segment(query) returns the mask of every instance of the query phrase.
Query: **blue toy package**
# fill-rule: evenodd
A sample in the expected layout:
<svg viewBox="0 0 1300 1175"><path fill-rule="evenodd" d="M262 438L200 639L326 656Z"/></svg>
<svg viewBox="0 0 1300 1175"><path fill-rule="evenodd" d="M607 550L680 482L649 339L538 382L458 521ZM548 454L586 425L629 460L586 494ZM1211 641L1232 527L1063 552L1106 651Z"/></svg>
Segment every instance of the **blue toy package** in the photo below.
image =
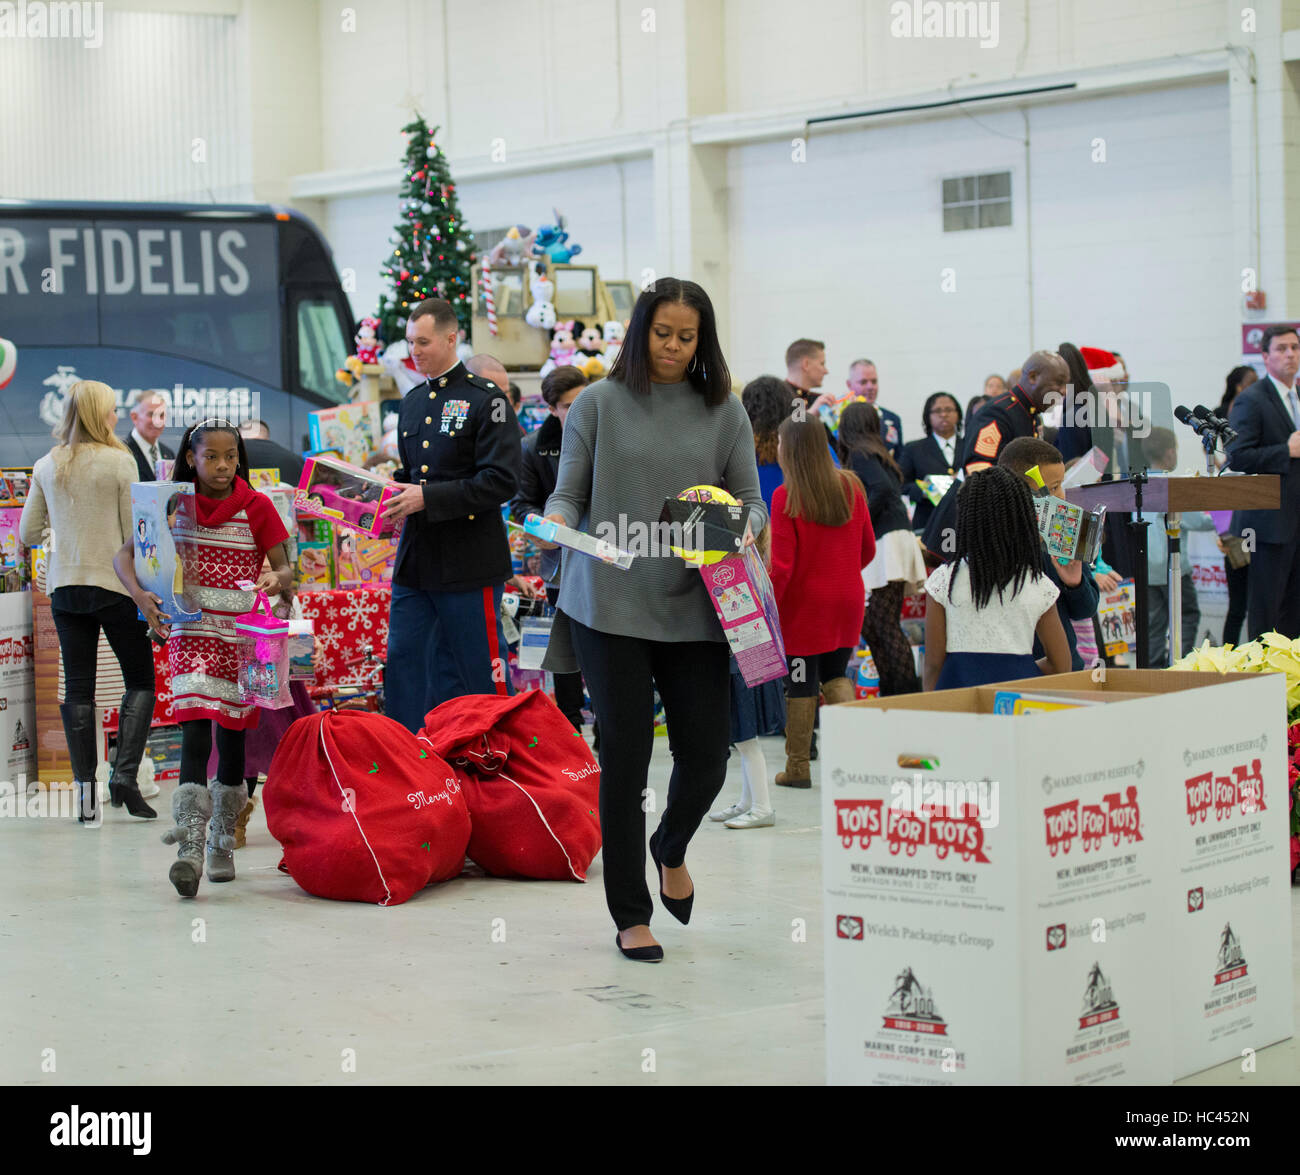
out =
<svg viewBox="0 0 1300 1175"><path fill-rule="evenodd" d="M178 516L184 516L192 525L195 515L194 484L187 482L155 482L136 482L131 488L134 561L136 576L141 588L158 596L162 601L161 610L172 623L197 621L202 614L194 590L197 580L197 551L191 542L176 539L173 529Z"/></svg>

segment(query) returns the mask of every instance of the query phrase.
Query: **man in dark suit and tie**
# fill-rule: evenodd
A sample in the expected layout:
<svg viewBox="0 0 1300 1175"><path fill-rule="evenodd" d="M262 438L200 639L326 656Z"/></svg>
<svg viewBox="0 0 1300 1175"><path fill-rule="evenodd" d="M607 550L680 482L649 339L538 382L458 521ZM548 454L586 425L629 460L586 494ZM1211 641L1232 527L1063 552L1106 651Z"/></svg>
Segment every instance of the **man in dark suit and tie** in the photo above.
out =
<svg viewBox="0 0 1300 1175"><path fill-rule="evenodd" d="M161 391L148 391L143 393L129 411L133 426L126 443L137 464L140 481L156 481L156 463L161 458L174 461L175 452L159 441L167 423L167 399Z"/></svg>
<svg viewBox="0 0 1300 1175"><path fill-rule="evenodd" d="M1281 509L1241 511L1234 515L1232 532L1254 538L1248 585L1248 629L1250 640L1272 630L1293 639L1300 636L1300 398L1295 387L1300 364L1300 335L1294 327L1281 325L1266 327L1260 339L1267 375L1238 395L1231 408L1230 423L1239 435L1227 446L1230 468L1249 474L1279 474L1281 478Z"/></svg>

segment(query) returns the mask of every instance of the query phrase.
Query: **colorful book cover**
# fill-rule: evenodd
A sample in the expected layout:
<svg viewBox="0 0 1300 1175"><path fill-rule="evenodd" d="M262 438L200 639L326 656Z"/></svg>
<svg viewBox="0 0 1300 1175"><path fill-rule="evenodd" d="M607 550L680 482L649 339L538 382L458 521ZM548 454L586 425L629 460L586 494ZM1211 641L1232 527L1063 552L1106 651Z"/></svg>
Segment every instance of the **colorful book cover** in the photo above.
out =
<svg viewBox="0 0 1300 1175"><path fill-rule="evenodd" d="M361 466L378 451L383 437L380 401L364 401L316 411L308 414L310 447L315 451L334 450L348 463Z"/></svg>

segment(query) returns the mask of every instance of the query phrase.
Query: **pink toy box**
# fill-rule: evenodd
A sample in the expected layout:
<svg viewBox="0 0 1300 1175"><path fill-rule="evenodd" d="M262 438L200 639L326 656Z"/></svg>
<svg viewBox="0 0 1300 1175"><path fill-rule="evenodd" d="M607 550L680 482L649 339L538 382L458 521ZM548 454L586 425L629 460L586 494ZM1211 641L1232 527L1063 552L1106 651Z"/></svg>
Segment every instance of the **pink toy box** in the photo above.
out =
<svg viewBox="0 0 1300 1175"><path fill-rule="evenodd" d="M730 556L698 568L746 684L753 687L787 675L787 663L773 587L756 548L750 545L740 555Z"/></svg>
<svg viewBox="0 0 1300 1175"><path fill-rule="evenodd" d="M391 499L401 492L402 487L364 469L333 458L316 457L306 459L301 480L295 494L295 504L299 512L326 519L359 533L376 537L386 536L393 533L394 527L382 519L382 512Z"/></svg>

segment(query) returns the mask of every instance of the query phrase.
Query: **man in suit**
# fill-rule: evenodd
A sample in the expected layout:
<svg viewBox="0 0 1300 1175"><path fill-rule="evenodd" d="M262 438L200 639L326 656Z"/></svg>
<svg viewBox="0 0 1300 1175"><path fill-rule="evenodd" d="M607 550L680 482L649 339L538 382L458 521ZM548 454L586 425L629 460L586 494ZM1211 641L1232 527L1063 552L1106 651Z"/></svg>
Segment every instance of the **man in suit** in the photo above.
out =
<svg viewBox="0 0 1300 1175"><path fill-rule="evenodd" d="M1230 424L1238 434L1228 447L1229 467L1247 474L1281 474L1281 509L1247 510L1234 514L1233 533L1254 537L1248 584L1248 628L1250 640L1274 629L1290 638L1300 637L1300 402L1295 385L1300 363L1300 334L1291 326L1270 326L1262 333L1261 344L1267 375L1237 395L1230 412Z"/></svg>
<svg viewBox="0 0 1300 1175"><path fill-rule="evenodd" d="M502 386L469 372L457 356L458 321L449 302L429 298L413 307L406 325L407 342L418 371L427 378L405 395L399 410L398 443L401 466L393 478L406 486L383 512L388 521L404 520L395 563L389 625L386 689L387 714L414 732L422 728L426 713L441 702L470 693L509 695L505 642L500 623L501 588L513 571L501 506L516 492L521 453L518 423Z"/></svg>
<svg viewBox="0 0 1300 1175"><path fill-rule="evenodd" d="M304 464L303 458L299 455L270 439L270 430L265 422L257 419L250 419L239 425L248 458L249 469L279 469L280 482L297 488L301 480Z"/></svg>
<svg viewBox="0 0 1300 1175"><path fill-rule="evenodd" d="M175 452L159 441L167 423L167 400L162 392L154 390L143 393L129 411L133 426L126 445L136 460L140 481L156 481L156 463L161 458L174 461Z"/></svg>
<svg viewBox="0 0 1300 1175"><path fill-rule="evenodd" d="M859 397L876 408L880 418L882 436L896 462L901 460L903 441L901 418L895 413L878 404L879 380L876 367L870 359L857 359L850 365L846 385L852 397Z"/></svg>

